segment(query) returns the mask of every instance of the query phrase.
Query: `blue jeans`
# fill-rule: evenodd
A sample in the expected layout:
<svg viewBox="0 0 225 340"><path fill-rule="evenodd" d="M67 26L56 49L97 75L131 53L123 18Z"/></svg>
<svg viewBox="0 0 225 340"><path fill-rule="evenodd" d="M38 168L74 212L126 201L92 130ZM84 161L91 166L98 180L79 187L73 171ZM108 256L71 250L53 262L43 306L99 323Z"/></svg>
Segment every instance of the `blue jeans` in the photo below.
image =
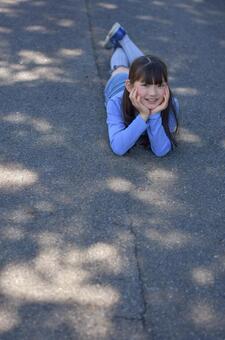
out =
<svg viewBox="0 0 225 340"><path fill-rule="evenodd" d="M125 82L128 78L128 73L124 72L125 73L118 73L112 76L108 81L105 87L104 93L105 99L105 106L107 106L108 101L114 96L125 89Z"/></svg>

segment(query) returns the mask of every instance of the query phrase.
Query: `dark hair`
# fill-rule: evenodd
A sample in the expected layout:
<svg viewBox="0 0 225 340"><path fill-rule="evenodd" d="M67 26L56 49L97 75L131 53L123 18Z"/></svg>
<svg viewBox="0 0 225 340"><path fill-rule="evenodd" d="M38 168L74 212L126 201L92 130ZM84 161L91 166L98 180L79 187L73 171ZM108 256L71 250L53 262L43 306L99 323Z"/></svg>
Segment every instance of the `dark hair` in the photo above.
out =
<svg viewBox="0 0 225 340"><path fill-rule="evenodd" d="M136 59L132 64L130 68L129 75L129 79L132 86L135 81L142 81L147 84L151 85L152 84L160 85L164 82L168 83L168 76L167 67L165 63L156 56L146 55L148 56L142 56ZM172 92L169 87L170 95L169 102L167 108L161 112L162 122L164 128L167 135L171 142L171 144L177 146L177 144L173 134L170 132L169 125L169 113L173 112L176 122L176 131L177 133L178 123L176 108L173 101L173 96ZM123 106L123 112L125 123L128 125L134 120L136 112L136 108L133 106L129 97L129 93L125 87L122 104ZM147 136L143 139L142 144L146 146L150 144Z"/></svg>

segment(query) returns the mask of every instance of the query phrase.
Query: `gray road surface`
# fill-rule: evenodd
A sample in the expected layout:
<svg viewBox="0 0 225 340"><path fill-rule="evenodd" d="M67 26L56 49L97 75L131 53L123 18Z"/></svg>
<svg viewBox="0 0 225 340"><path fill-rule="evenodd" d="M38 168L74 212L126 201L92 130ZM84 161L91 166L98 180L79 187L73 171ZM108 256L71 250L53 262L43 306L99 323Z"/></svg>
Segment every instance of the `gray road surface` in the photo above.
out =
<svg viewBox="0 0 225 340"><path fill-rule="evenodd" d="M225 3L221 0L148 0L101 1L89 0L0 0L0 182L0 340L7 340L81 340L91 339L148 340L225 340L225 237L224 233L225 167L225 96L224 91L225 69ZM102 42L108 30L115 21L121 22L144 52L160 55L169 65L171 86L182 106L179 146L175 152L159 160L149 152L137 147L123 157L114 156L108 145L102 90L107 77L110 52L102 49Z"/></svg>

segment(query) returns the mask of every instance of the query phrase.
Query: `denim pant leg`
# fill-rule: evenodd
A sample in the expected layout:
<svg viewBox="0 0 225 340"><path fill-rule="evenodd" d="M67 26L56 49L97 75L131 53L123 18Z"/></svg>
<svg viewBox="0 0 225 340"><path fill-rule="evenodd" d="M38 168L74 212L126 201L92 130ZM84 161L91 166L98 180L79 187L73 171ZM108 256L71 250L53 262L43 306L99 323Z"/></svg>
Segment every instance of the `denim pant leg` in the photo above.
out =
<svg viewBox="0 0 225 340"><path fill-rule="evenodd" d="M122 73L118 73L112 76L108 81L105 87L104 93L105 101L105 106L107 106L107 104L110 98L111 98L117 94L125 89L125 82L128 78L128 73L126 72Z"/></svg>

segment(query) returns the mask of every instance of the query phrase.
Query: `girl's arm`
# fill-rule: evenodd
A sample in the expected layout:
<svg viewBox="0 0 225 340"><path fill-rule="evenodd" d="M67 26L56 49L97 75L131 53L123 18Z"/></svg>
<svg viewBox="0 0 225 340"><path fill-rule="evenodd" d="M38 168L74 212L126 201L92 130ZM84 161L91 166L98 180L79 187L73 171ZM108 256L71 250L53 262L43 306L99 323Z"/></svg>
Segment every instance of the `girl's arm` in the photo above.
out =
<svg viewBox="0 0 225 340"><path fill-rule="evenodd" d="M151 149L156 156L161 157L165 155L172 149L172 145L170 141L165 132L164 128L162 124L161 112L159 112L154 114L150 115L148 122L148 126L147 131L151 147ZM176 120L173 112L170 112L169 115L169 122L168 120L169 128L171 133L175 132L176 128L177 128L176 124ZM179 111L179 103L177 99L178 98L173 97L173 103L175 107L177 114Z"/></svg>
<svg viewBox="0 0 225 340"><path fill-rule="evenodd" d="M126 126L123 119L121 107L121 101L115 101L111 99L108 103L107 108L107 120L109 139L111 147L114 153L118 155L123 155L131 148L132 148L142 134L147 128L148 126L144 119L139 115L133 120L131 124L127 127Z"/></svg>
<svg viewBox="0 0 225 340"><path fill-rule="evenodd" d="M152 114L149 118L147 131L149 139L152 152L157 156L160 157L164 156L171 150L172 146L170 141L165 132L164 128L162 124L161 112L157 112L159 113Z"/></svg>

